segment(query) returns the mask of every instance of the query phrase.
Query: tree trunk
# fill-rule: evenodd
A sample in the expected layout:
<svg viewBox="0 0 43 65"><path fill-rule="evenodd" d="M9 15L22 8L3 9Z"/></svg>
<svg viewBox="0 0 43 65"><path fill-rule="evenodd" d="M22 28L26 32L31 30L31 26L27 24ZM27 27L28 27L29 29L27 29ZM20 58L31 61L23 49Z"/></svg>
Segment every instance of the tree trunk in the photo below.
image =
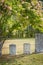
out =
<svg viewBox="0 0 43 65"><path fill-rule="evenodd" d="M6 38L2 39L4 38L0 38L1 39L0 42L0 57L2 54L2 49L5 39Z"/></svg>

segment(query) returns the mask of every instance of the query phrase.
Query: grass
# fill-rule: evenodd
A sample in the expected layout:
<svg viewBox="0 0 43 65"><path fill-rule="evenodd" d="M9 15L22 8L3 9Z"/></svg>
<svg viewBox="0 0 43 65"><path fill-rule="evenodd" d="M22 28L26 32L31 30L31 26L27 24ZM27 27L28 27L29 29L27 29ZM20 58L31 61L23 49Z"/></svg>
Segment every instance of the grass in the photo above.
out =
<svg viewBox="0 0 43 65"><path fill-rule="evenodd" d="M23 55L19 56L15 57L17 56L11 56L13 57L9 56L0 57L0 65L43 65L43 54L33 54L31 55Z"/></svg>

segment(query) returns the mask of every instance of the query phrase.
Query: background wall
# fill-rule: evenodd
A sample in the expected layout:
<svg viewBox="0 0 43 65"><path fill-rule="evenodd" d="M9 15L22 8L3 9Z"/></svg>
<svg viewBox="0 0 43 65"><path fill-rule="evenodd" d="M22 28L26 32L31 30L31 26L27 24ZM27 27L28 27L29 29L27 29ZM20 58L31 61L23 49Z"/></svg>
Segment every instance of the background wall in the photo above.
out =
<svg viewBox="0 0 43 65"><path fill-rule="evenodd" d="M30 45L30 53L36 52L35 51L35 39L34 38L30 38L28 39L9 39L5 40L2 50L2 54L9 54L9 45L14 44L16 45L16 55L21 54L23 54L23 44L25 43L29 43Z"/></svg>

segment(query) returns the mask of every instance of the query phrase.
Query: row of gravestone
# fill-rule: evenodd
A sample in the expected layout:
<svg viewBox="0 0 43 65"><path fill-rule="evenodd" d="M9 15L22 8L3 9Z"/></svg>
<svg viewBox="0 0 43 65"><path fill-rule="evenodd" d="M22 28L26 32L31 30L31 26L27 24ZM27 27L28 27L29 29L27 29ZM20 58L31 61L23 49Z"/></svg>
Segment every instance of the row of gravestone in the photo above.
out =
<svg viewBox="0 0 43 65"><path fill-rule="evenodd" d="M40 51L38 52L42 51L43 51L43 34L38 33L36 34L35 35L35 51L37 52L39 49ZM0 56L1 54L1 53L2 49L1 51L2 46L2 42L0 42Z"/></svg>

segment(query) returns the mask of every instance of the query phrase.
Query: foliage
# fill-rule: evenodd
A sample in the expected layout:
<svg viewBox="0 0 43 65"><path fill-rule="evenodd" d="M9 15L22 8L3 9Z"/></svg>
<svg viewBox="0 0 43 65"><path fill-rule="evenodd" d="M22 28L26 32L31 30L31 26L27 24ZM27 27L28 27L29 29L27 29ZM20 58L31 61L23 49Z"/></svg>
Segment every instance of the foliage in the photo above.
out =
<svg viewBox="0 0 43 65"><path fill-rule="evenodd" d="M12 36L13 32L13 31L17 30L16 31L20 30L23 31L28 27L26 26L30 26L31 24L33 31L34 29L33 33L35 30L35 33L38 29L39 32L43 32L42 28L43 30L43 27L40 26L41 22L41 15L37 12L39 11L38 8L40 7L37 8L38 1L37 0L33 1L35 0L30 1L32 0L24 0L26 1L20 0L1 0L0 3L0 36L6 36L4 37L8 36Z"/></svg>

